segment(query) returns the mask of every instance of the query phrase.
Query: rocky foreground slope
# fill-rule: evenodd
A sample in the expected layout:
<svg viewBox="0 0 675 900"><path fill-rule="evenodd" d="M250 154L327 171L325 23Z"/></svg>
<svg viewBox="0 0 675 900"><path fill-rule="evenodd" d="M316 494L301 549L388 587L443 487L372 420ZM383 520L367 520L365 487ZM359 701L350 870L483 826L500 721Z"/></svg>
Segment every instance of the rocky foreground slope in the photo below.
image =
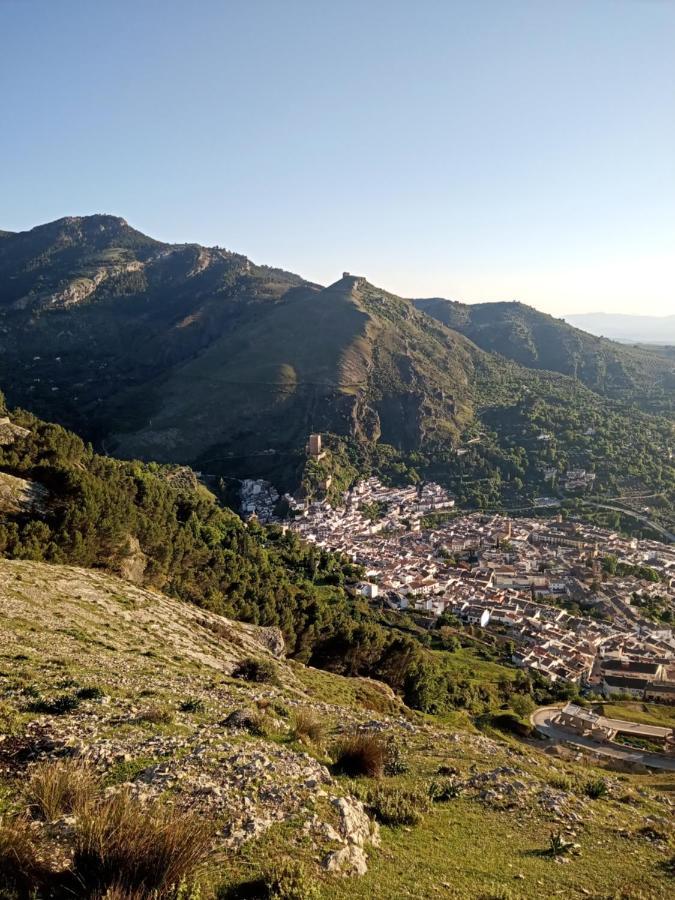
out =
<svg viewBox="0 0 675 900"><path fill-rule="evenodd" d="M669 897L674 885L670 872L674 778L600 771L562 750L546 754L545 747L478 732L463 713L442 720L411 713L382 684L323 673L283 659L283 645L276 630L245 626L91 570L0 559L0 813L6 821L28 804L31 779L47 761L71 759L88 764L107 793L125 791L143 806L156 801L187 814L194 813L212 829L210 850L197 872L203 896L366 897ZM353 778L335 772L332 761L339 738L356 733L378 736L388 750L382 776ZM29 828L54 871L68 870L78 815L36 818ZM288 858L305 867L302 881L273 887L264 872ZM600 794L588 786L602 782ZM550 834L563 842L556 850Z"/></svg>

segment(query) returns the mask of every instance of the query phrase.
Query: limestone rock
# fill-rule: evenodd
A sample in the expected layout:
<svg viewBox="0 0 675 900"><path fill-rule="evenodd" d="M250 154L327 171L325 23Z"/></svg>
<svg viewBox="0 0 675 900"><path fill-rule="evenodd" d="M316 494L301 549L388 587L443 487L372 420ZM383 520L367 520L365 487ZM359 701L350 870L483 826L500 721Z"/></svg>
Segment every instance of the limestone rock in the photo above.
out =
<svg viewBox="0 0 675 900"><path fill-rule="evenodd" d="M324 868L329 872L346 876L359 876L364 875L367 871L367 860L365 852L362 847L352 844L348 844L343 847L328 854L323 861Z"/></svg>

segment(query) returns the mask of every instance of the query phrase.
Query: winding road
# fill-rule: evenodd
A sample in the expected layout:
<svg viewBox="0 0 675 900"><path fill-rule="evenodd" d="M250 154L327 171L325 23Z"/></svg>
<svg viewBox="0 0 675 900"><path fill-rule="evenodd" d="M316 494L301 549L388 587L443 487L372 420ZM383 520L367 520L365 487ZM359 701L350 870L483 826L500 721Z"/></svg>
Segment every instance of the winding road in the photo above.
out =
<svg viewBox="0 0 675 900"><path fill-rule="evenodd" d="M609 757L661 770L675 771L675 758L641 751L622 750L614 746L599 743L590 738L578 735L558 725L553 721L560 711L560 707L544 707L537 710L531 715L531 722L539 733L553 740L569 743L591 751L601 756Z"/></svg>
<svg viewBox="0 0 675 900"><path fill-rule="evenodd" d="M645 524L664 537L670 542L675 542L675 535L659 524L651 520L645 516L630 509L622 507L610 505L606 503L601 503L589 500L582 500L584 504L599 508L606 509L618 512L633 518Z"/></svg>

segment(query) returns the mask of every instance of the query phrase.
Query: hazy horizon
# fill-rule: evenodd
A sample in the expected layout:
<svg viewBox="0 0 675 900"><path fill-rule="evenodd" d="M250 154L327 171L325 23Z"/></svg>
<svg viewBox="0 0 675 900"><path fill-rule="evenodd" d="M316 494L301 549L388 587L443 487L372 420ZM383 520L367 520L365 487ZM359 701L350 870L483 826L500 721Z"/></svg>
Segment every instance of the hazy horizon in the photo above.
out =
<svg viewBox="0 0 675 900"><path fill-rule="evenodd" d="M666 315L675 305L675 4L628 0L543 4L528 0L409 4L398 2L320 8L306 1L285 5L257 0L243 6L204 1L198 17L182 2L93 4L32 2L0 4L0 73L5 87L0 102L7 139L0 148L0 228L21 231L68 214L112 213L159 240L224 246L326 285L349 269L404 297L440 296L467 302L518 300L560 317L589 312Z"/></svg>

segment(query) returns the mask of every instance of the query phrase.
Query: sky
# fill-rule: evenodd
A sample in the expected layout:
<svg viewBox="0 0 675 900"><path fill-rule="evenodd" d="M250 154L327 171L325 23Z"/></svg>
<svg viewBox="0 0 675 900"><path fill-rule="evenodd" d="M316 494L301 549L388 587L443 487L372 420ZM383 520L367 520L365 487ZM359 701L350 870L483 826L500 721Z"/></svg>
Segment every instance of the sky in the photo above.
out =
<svg viewBox="0 0 675 900"><path fill-rule="evenodd" d="M348 270L405 297L443 296L468 302L517 299L556 315L594 311L675 314L675 0L191 0L0 0L0 228L19 231L67 215L114 213L157 239L223 246L326 285Z"/></svg>

